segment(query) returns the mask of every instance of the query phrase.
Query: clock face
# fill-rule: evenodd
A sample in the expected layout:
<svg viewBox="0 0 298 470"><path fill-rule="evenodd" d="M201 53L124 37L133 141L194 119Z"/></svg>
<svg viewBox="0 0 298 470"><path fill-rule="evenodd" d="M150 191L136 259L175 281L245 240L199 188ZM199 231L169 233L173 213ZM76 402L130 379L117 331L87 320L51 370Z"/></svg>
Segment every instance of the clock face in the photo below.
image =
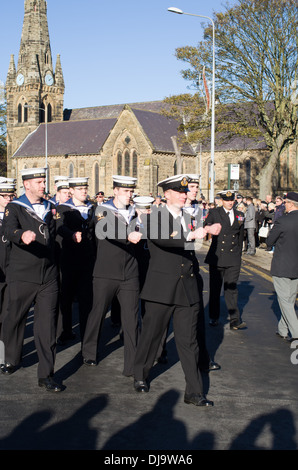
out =
<svg viewBox="0 0 298 470"><path fill-rule="evenodd" d="M24 81L24 76L22 74L18 74L16 81L19 86L23 85Z"/></svg>
<svg viewBox="0 0 298 470"><path fill-rule="evenodd" d="M53 85L54 81L53 77L50 73L46 74L45 79L45 81L46 85L50 86Z"/></svg>

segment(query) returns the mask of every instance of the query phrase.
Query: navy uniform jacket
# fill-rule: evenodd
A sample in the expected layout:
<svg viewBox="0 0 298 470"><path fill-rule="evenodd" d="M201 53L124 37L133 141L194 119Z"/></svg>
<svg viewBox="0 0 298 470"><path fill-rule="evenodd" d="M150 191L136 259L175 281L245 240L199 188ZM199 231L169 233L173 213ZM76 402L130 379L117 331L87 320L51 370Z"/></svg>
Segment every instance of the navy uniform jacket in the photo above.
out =
<svg viewBox="0 0 298 470"><path fill-rule="evenodd" d="M0 283L4 283L6 279L6 272L9 258L9 254L11 246L10 242L5 238L3 231L3 221L0 217Z"/></svg>
<svg viewBox="0 0 298 470"><path fill-rule="evenodd" d="M244 214L241 212L234 209L234 222L232 226L230 224L229 217L222 206L218 208L210 209L205 221L204 225L211 225L215 223L220 223L222 227L221 232L216 236L212 236L212 242L206 257L205 259L205 263L216 266L222 267L237 266L241 264L242 247L244 235Z"/></svg>
<svg viewBox="0 0 298 470"><path fill-rule="evenodd" d="M54 207L49 201L42 200L44 211L42 218L35 212L25 194L7 205L3 222L4 237L11 242L11 248L9 262L7 269L7 281L25 281L40 284L53 280L57 277L57 268L55 256L55 232ZM28 245L24 244L21 239L22 234L28 230L33 231L36 235L36 240Z"/></svg>
<svg viewBox="0 0 298 470"><path fill-rule="evenodd" d="M171 305L190 306L200 301L198 287L199 265L195 253L193 243L186 241L187 231L183 230L180 220L176 221L166 207L159 207L144 219L144 234L148 239L148 245L150 256L149 264L145 281L140 297L145 300ZM186 220L185 226L188 227L189 221Z"/></svg>
<svg viewBox="0 0 298 470"><path fill-rule="evenodd" d="M94 235L95 217L94 205L90 203L87 203L86 208L86 214L84 218L79 210L73 203L71 198L65 203L56 205L56 212L57 238L61 247L60 255L61 259L61 267L70 267L76 265L82 270L86 267L93 266L95 258L95 239ZM79 243L74 242L72 236L77 232L82 232L82 241Z"/></svg>
<svg viewBox="0 0 298 470"><path fill-rule="evenodd" d="M275 246L271 267L271 275L278 277L284 277L294 279L298 279L298 209L282 216L276 220L273 227L270 231L266 242L268 246Z"/></svg>
<svg viewBox="0 0 298 470"><path fill-rule="evenodd" d="M98 206L96 210L96 216L97 222L95 232L96 236L97 250L96 259L93 274L94 277L117 280L121 281L138 278L139 274L135 245L129 242L127 237L130 231L130 224L135 218L134 206L129 206L125 214L126 218L122 215L123 211L117 209L112 201Z"/></svg>

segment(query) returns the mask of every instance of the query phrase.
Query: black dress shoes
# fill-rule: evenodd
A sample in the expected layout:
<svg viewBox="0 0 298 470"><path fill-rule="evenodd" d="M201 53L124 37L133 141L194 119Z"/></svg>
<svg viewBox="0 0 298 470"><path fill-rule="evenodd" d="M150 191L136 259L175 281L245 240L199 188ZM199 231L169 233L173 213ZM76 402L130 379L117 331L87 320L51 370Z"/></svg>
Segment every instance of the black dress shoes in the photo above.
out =
<svg viewBox="0 0 298 470"><path fill-rule="evenodd" d="M209 324L211 326L217 326L218 324L218 320L212 319L210 319Z"/></svg>
<svg viewBox="0 0 298 470"><path fill-rule="evenodd" d="M246 322L242 321L241 322L239 321L235 321L230 323L230 329L233 330L245 329L246 327Z"/></svg>
<svg viewBox="0 0 298 470"><path fill-rule="evenodd" d="M46 378L42 378L38 380L38 383L39 387L44 387L47 391L54 392L58 392L62 391L62 390L61 386L54 382L54 381L51 376Z"/></svg>
<svg viewBox="0 0 298 470"><path fill-rule="evenodd" d="M1 365L1 372L4 374L9 375L13 374L16 370L16 367L13 365L9 363L6 363Z"/></svg>
<svg viewBox="0 0 298 470"><path fill-rule="evenodd" d="M98 363L94 360L88 359L83 359L83 363L86 365L91 366L96 366L97 364Z"/></svg>
<svg viewBox="0 0 298 470"><path fill-rule="evenodd" d="M221 366L217 363L213 361L210 361L208 365L205 367L200 368L201 371L206 373L217 370L221 369Z"/></svg>
<svg viewBox="0 0 298 470"><path fill-rule="evenodd" d="M138 380L134 380L134 387L136 391L136 392L141 393L145 393L149 392L149 389L147 384L146 381Z"/></svg>
<svg viewBox="0 0 298 470"><path fill-rule="evenodd" d="M198 394L185 394L184 397L184 402L188 404L192 404L196 406L202 406L206 407L209 406L213 406L214 404L213 402L207 399L204 395Z"/></svg>

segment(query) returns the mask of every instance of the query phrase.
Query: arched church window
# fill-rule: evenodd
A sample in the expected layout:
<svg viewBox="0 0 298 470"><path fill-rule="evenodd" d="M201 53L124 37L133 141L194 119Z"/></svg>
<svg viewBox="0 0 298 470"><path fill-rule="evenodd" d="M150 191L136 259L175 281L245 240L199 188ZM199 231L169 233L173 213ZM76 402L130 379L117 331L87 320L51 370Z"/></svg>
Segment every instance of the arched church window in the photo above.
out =
<svg viewBox="0 0 298 470"><path fill-rule="evenodd" d="M74 167L73 163L70 163L69 166L69 178L73 178L74 176Z"/></svg>
<svg viewBox="0 0 298 470"><path fill-rule="evenodd" d="M18 106L18 123L21 123L22 121L22 106L20 103Z"/></svg>
<svg viewBox="0 0 298 470"><path fill-rule="evenodd" d="M117 155L117 174L120 175L122 174L122 153L119 151Z"/></svg>
<svg viewBox="0 0 298 470"><path fill-rule="evenodd" d="M133 154L132 166L133 166L132 176L136 178L138 177L138 156L136 151L134 151Z"/></svg>
<svg viewBox="0 0 298 470"><path fill-rule="evenodd" d="M130 155L128 150L125 151L124 162L125 167L124 170L124 175L126 176L130 176Z"/></svg>
<svg viewBox="0 0 298 470"><path fill-rule="evenodd" d="M40 118L39 116L40 123L44 123L45 121L45 107L43 103L42 103L40 107L39 114Z"/></svg>
<svg viewBox="0 0 298 470"><path fill-rule="evenodd" d="M24 111L24 122L28 122L28 107L27 109L28 104L26 103L25 102Z"/></svg>
<svg viewBox="0 0 298 470"><path fill-rule="evenodd" d="M52 108L51 104L48 104L47 109L47 122L52 122Z"/></svg>
<svg viewBox="0 0 298 470"><path fill-rule="evenodd" d="M246 188L250 188L251 184L251 162L250 160L246 160L245 163L245 184Z"/></svg>

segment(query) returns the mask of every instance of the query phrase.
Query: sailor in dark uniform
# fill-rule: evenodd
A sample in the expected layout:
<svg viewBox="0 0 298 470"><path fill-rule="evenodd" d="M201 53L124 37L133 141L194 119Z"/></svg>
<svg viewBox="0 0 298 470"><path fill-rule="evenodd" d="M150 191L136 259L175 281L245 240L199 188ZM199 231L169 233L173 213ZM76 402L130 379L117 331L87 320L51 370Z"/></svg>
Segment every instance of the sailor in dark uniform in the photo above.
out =
<svg viewBox="0 0 298 470"><path fill-rule="evenodd" d="M144 236L147 236L150 255L149 265L144 285L139 298L145 299L145 312L140 339L138 343L134 371L134 387L137 392L149 392L147 378L154 361L163 336L171 317L173 316L173 326L177 349L186 380L186 386L184 398L185 403L201 406L209 406L214 404L204 396L201 375L198 367L199 355L199 350L197 338L197 327L200 304L197 275L199 268L192 241L198 238L204 238L208 231L202 227L197 227L194 231L188 230L189 220L183 218L182 209L186 201L186 194L188 190L188 178L183 175L177 175L158 183L164 191L167 202L166 206L153 210L144 221Z"/></svg>
<svg viewBox="0 0 298 470"><path fill-rule="evenodd" d="M217 326L220 314L220 297L222 286L224 284L224 296L230 319L230 328L234 330L242 329L246 327L246 323L241 320L238 305L238 292L237 285L240 272L243 239L244 235L244 214L234 208L235 193L230 190L220 192L219 194L222 200L222 206L214 209L210 209L208 215L205 220L205 226L211 225L215 223L221 224L222 228L218 236L213 236L211 245L205 259L205 263L209 264L209 308L210 326Z"/></svg>
<svg viewBox="0 0 298 470"><path fill-rule="evenodd" d="M57 213L57 236L61 238L61 254L60 258L61 278L61 301L60 305L63 329L58 339L59 344L63 344L75 337L72 329L73 303L76 296L78 302L81 342L83 339L87 318L92 306L92 275L95 258L95 245L94 226L95 220L94 216L95 212L95 206L87 200L88 190L88 178L71 178L68 180L71 198L67 202L61 203L56 207Z"/></svg>
<svg viewBox="0 0 298 470"><path fill-rule="evenodd" d="M1 334L2 321L3 313L6 308L7 304L7 292L6 271L8 263L9 257L9 253L11 246L10 242L6 239L3 233L3 222L4 214L7 204L14 199L15 191L15 183L7 183L7 178L1 178L0 185L0 332ZM1 359L5 358L0 358L1 363Z"/></svg>
<svg viewBox="0 0 298 470"><path fill-rule="evenodd" d="M139 242L142 236L140 232L134 230L130 232L130 223L135 217L134 207L130 203L136 183L136 178L124 177L126 176L113 176L114 198L108 202L97 207L96 213L97 221L96 229L97 245L97 252L93 275L93 307L88 319L83 343L82 352L84 363L91 366L97 364L97 351L102 324L114 297L117 296L121 309L121 323L123 331L124 345L124 364L123 375L128 376L132 375L137 341L138 327L139 283L138 263L135 252L134 245Z"/></svg>
<svg viewBox="0 0 298 470"><path fill-rule="evenodd" d="M57 204L65 202L70 198L69 194L69 190L68 177L59 175L54 178L56 193L50 200L54 205L59 205Z"/></svg>
<svg viewBox="0 0 298 470"><path fill-rule="evenodd" d="M7 282L8 306L3 320L2 331L2 336L5 348L5 366L1 369L4 374L12 374L21 361L26 319L30 307L34 302L34 339L39 361L38 368L38 384L47 390L56 392L61 391L61 386L54 382L53 378L56 348L56 329L58 294L57 266L55 260L55 233L54 206L43 198L46 178L46 168L34 168L21 171L25 190L25 194L7 205L3 223L4 237L12 243L7 270Z"/></svg>

